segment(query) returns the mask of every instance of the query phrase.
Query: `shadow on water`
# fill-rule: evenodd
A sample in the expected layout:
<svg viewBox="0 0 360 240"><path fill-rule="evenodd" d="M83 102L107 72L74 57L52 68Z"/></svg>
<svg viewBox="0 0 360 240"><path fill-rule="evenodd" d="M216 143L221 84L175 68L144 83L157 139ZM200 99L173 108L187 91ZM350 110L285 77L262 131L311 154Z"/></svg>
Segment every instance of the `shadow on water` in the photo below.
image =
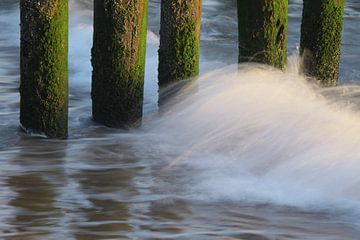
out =
<svg viewBox="0 0 360 240"><path fill-rule="evenodd" d="M139 194L133 181L134 177L138 176L143 167L137 165L137 160L130 151L130 145L114 143L111 139L98 140L90 140L90 141L72 154L71 158L80 159L79 167L71 175L72 181L76 182L78 186L76 194L83 195L84 200L80 202L75 214L77 219L82 219L73 221L71 228L76 239L82 239L86 240L95 239L117 239L126 238L126 235L134 229L129 221L130 215L129 210L130 204L129 199Z"/></svg>
<svg viewBox="0 0 360 240"><path fill-rule="evenodd" d="M64 150L67 144L66 142L55 142L38 139L21 138L18 144L19 150L14 158L10 161L13 171L5 174L9 175L5 181L7 186L14 197L9 200L8 204L11 209L14 217L8 216L8 224L12 227L4 234L10 239L49 239L54 233L59 230L60 221L64 213L57 205L60 194L58 190L62 188L65 181L64 162L66 155Z"/></svg>
<svg viewBox="0 0 360 240"><path fill-rule="evenodd" d="M71 225L76 239L101 239L108 238L115 239L124 238L127 232L131 231L133 227L128 223L129 217L129 211L127 203L122 202L121 199L115 196L119 194L124 194L131 184L129 181L131 180L132 174L125 170L110 168L112 169L92 170L83 170L73 176L80 184L80 191L87 196L87 201L89 202L89 206L80 208L80 215L85 219L79 223L75 222ZM127 190L131 192L133 190Z"/></svg>
<svg viewBox="0 0 360 240"><path fill-rule="evenodd" d="M155 201L150 204L149 211L145 213L152 220L148 222L154 224L146 224L142 227L143 231L148 231L152 239L157 239L167 235L172 236L174 238L181 239L180 235L187 236L187 227L189 227L189 223L188 218L192 216L192 213L189 207L187 202L179 200L167 199Z"/></svg>
<svg viewBox="0 0 360 240"><path fill-rule="evenodd" d="M61 218L61 212L54 206L57 196L52 185L43 178L41 174L37 173L32 173L9 177L8 184L13 192L17 195L15 198L9 202L9 206L14 208L14 218L11 222L12 228L7 234L13 236L13 238L9 236L9 239L35 239L33 238L44 239L50 235L53 227L57 225L58 218Z"/></svg>

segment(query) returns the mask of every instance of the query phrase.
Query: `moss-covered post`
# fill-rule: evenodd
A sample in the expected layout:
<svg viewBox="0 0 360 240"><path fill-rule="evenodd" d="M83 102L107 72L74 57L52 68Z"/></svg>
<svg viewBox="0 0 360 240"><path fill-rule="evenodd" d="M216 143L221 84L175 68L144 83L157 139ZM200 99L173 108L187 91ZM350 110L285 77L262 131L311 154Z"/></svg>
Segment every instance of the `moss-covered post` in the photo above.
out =
<svg viewBox="0 0 360 240"><path fill-rule="evenodd" d="M239 62L255 62L264 63L282 69L286 66L287 37L288 23L288 0L238 0L238 17L239 39Z"/></svg>
<svg viewBox="0 0 360 240"><path fill-rule="evenodd" d="M199 71L200 32L202 1L200 0L161 0L160 46L159 53L159 65L158 69L159 75L159 85L162 86L166 84L198 75Z"/></svg>
<svg viewBox="0 0 360 240"><path fill-rule="evenodd" d="M147 17L148 0L94 0L94 29L92 55L93 76L92 77L92 101L93 119L98 122L110 127L129 127L136 126L141 123L143 100L145 57L146 49Z"/></svg>
<svg viewBox="0 0 360 240"><path fill-rule="evenodd" d="M53 138L67 138L68 118L68 0L20 0L21 24L20 73L21 71L20 90L21 99L20 102L20 121L24 129L29 132L43 134Z"/></svg>
<svg viewBox="0 0 360 240"><path fill-rule="evenodd" d="M303 5L303 14L301 30L301 36L300 53L303 58L303 66L305 73L318 79L325 86L336 86L339 74L339 67L341 44L342 22L344 11L344 0L304 0Z"/></svg>

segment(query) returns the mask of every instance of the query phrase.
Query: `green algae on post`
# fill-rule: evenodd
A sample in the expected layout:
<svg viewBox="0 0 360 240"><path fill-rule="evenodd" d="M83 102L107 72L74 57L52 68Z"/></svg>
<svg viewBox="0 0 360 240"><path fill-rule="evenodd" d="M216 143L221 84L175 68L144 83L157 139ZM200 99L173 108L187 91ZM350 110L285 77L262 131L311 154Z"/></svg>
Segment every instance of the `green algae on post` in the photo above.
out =
<svg viewBox="0 0 360 240"><path fill-rule="evenodd" d="M161 0L160 46L159 53L159 65L158 69L159 75L159 86L191 77L197 76L199 72L200 31L202 3L201 0Z"/></svg>
<svg viewBox="0 0 360 240"><path fill-rule="evenodd" d="M321 82L323 86L336 86L339 75L339 66L341 46L342 22L344 11L344 0L304 0L303 7L303 13L301 31L300 53L303 58L303 66L305 74L315 77Z"/></svg>
<svg viewBox="0 0 360 240"><path fill-rule="evenodd" d="M112 127L127 127L136 126L141 123L143 102L144 76L146 45L147 22L148 0L94 0L94 29L92 55L92 64L93 68L92 83L92 107L94 120L107 126Z"/></svg>
<svg viewBox="0 0 360 240"><path fill-rule="evenodd" d="M239 62L256 62L268 64L281 69L285 68L286 64L287 39L288 23L288 0L238 0L238 17L239 39Z"/></svg>
<svg viewBox="0 0 360 240"><path fill-rule="evenodd" d="M21 98L20 103L20 121L24 129L29 132L45 135L52 138L66 138L68 133L68 0L20 0L21 24L20 65L20 94Z"/></svg>

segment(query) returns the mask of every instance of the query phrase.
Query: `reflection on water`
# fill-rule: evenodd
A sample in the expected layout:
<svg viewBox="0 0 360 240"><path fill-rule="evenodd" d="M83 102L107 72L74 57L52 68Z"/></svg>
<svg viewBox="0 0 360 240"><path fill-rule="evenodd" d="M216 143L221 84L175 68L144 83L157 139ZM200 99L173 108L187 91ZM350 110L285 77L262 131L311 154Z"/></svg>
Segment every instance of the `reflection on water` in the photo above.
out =
<svg viewBox="0 0 360 240"><path fill-rule="evenodd" d="M89 206L85 207L79 209L83 219L81 222L74 224L74 233L77 239L97 239L106 237L113 239L125 237L124 232L132 231L132 226L128 223L129 217L129 212L127 204L122 202L116 198L116 193L127 187L131 179L131 175L120 169L105 169L103 170L88 170L82 171L74 177L80 183L80 191L86 195Z"/></svg>
<svg viewBox="0 0 360 240"><path fill-rule="evenodd" d="M13 228L8 232L19 236L24 235L26 239L45 237L49 235L51 230L57 223L57 219L61 216L61 212L55 208L54 203L57 196L52 185L42 178L42 175L33 173L35 174L28 174L9 177L8 184L13 192L16 194L16 197L9 202L9 205L14 208L15 216L10 222Z"/></svg>
<svg viewBox="0 0 360 240"><path fill-rule="evenodd" d="M0 239L77 239L81 240L104 239L245 239L249 240L292 239L319 239L336 240L359 239L360 233L359 221L358 156L360 129L358 125L360 65L360 31L358 27L360 10L357 0L346 0L341 68L341 86L334 89L319 90L302 82L302 78L293 73L256 72L255 76L247 74L236 76L230 69L205 77L184 94L185 100L162 112L161 117L156 116L157 102L156 77L160 0L152 0L149 4L149 28L145 100L146 120L142 129L128 132L106 128L91 121L90 85L91 73L90 61L92 8L92 0L70 0L70 140L62 141L25 136L18 128L19 97L18 93L19 75L18 55L19 49L19 22L18 1L0 0L0 7ZM203 9L201 71L205 73L237 61L237 48L236 0L205 0ZM300 21L302 0L290 0L289 13L289 53L295 52L299 41ZM319 193L330 194L336 201L326 197L316 198ZM345 204L337 205L338 196Z"/></svg>

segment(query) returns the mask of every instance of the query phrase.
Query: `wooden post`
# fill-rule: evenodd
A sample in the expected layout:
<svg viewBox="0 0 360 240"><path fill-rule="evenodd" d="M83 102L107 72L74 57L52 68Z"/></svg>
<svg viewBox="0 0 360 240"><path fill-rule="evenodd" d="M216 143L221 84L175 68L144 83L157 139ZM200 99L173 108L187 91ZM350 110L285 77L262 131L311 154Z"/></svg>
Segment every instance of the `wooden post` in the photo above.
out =
<svg viewBox="0 0 360 240"><path fill-rule="evenodd" d="M159 86L198 75L199 71L200 38L200 32L202 1L200 0L161 0L161 19L160 38L159 61L159 66L158 70L159 74Z"/></svg>
<svg viewBox="0 0 360 240"><path fill-rule="evenodd" d="M20 121L23 127L26 131L46 135L53 138L66 138L68 129L68 0L20 0L21 21L20 68L21 75L20 84Z"/></svg>
<svg viewBox="0 0 360 240"><path fill-rule="evenodd" d="M287 39L288 21L288 0L238 0L238 17L239 39L239 62L258 62L268 64L281 69L285 68L286 64Z"/></svg>
<svg viewBox="0 0 360 240"><path fill-rule="evenodd" d="M301 30L301 38L300 53L303 58L303 66L305 73L316 78L321 81L322 85L327 86L336 86L339 74L339 67L341 44L342 22L344 11L344 0L304 0L303 7L303 14Z"/></svg>
<svg viewBox="0 0 360 240"><path fill-rule="evenodd" d="M127 127L136 126L141 123L143 102L144 76L146 45L147 21L147 14L148 0L95 0L94 5L94 35L92 53L92 64L93 68L92 85L92 90L93 116L94 120L110 127Z"/></svg>

